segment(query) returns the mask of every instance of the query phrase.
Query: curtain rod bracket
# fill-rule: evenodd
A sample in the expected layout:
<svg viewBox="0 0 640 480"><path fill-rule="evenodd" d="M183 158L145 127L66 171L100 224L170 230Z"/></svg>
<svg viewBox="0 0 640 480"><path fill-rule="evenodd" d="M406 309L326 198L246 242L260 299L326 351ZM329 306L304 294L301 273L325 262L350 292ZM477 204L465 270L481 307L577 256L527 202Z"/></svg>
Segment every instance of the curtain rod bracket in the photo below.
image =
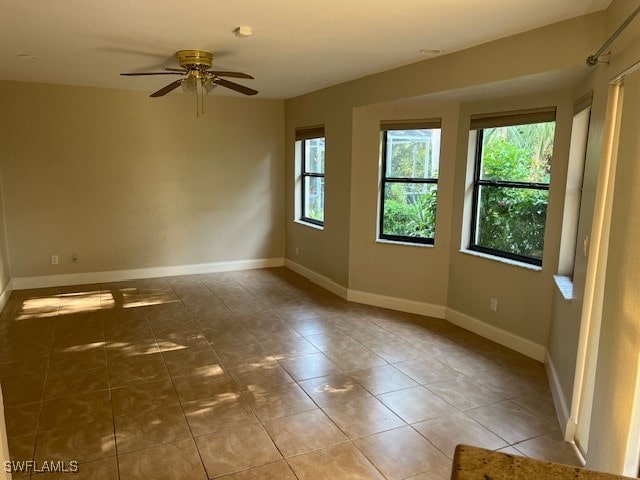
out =
<svg viewBox="0 0 640 480"><path fill-rule="evenodd" d="M586 64L591 67L595 66L599 63L609 63L607 62L600 62L599 59L603 54L603 53L631 22L640 12L640 7L637 7L618 28L607 40L598 51L594 54L589 56L586 60Z"/></svg>
<svg viewBox="0 0 640 480"><path fill-rule="evenodd" d="M607 53L602 54L599 56L592 55L588 57L587 56L586 62L587 66L591 67L595 66L600 63L603 63L608 65L610 64L610 60L611 52L607 52ZM604 60L603 57L607 57Z"/></svg>

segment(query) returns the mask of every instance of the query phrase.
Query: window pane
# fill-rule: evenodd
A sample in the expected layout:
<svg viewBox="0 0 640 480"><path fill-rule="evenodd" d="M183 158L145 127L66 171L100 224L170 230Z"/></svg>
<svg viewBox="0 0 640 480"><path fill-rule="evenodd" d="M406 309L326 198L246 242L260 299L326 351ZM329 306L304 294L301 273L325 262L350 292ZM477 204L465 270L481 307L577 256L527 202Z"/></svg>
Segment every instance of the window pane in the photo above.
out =
<svg viewBox="0 0 640 480"><path fill-rule="evenodd" d="M483 130L483 141L481 179L525 182L532 183L549 183L555 127L555 122L549 122L536 124L489 128Z"/></svg>
<svg viewBox="0 0 640 480"><path fill-rule="evenodd" d="M315 138L313 139L309 139L304 141L305 155L305 172L310 173L324 173L325 167L325 138Z"/></svg>
<svg viewBox="0 0 640 480"><path fill-rule="evenodd" d="M384 205L382 234L422 238L434 238L435 234L436 209L437 197L437 184L398 183L394 182L385 184L384 199Z"/></svg>
<svg viewBox="0 0 640 480"><path fill-rule="evenodd" d="M428 129L424 130L392 130L386 131L386 177L407 178L438 178L440 143L440 129Z"/></svg>
<svg viewBox="0 0 640 480"><path fill-rule="evenodd" d="M324 177L304 177L304 192L305 194L303 215L304 217L324 222Z"/></svg>
<svg viewBox="0 0 640 480"><path fill-rule="evenodd" d="M488 186L480 186L479 201L476 235L476 245L501 251L508 253L521 255L538 259L542 259L545 225L548 197L548 190L541 190Z"/></svg>

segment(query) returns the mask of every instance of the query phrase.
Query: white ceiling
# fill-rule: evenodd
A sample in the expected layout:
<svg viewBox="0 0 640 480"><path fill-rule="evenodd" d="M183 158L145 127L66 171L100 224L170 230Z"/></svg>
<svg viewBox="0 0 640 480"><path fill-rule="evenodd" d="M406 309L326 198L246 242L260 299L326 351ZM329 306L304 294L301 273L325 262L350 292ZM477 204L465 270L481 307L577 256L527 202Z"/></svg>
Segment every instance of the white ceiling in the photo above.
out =
<svg viewBox="0 0 640 480"><path fill-rule="evenodd" d="M152 71L176 64L174 53L181 49L206 49L214 52L214 66L219 69L232 69L252 74L256 79L239 81L258 90L262 98L289 98L335 84L424 59L419 52L423 48L438 48L448 53L569 18L604 9L612 0L326 0L314 2L307 0L236 0L227 2L216 0L3 0L0 12L2 23L0 30L0 79L139 90L152 92L170 82L173 76L122 78L118 73L129 71ZM255 34L249 38L237 38L232 31L239 25L251 25ZM18 59L21 53L40 57L36 60ZM238 95L220 87L215 94Z"/></svg>

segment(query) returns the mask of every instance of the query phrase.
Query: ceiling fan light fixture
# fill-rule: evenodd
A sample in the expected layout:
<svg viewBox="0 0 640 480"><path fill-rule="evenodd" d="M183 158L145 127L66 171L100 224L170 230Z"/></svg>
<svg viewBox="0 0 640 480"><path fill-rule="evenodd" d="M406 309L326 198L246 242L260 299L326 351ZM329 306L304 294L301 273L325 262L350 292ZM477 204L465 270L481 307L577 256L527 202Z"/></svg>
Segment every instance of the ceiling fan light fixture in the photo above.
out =
<svg viewBox="0 0 640 480"><path fill-rule="evenodd" d="M197 92L197 82L196 78L192 76L189 76L183 80L182 81L181 86L184 93L195 95Z"/></svg>
<svg viewBox="0 0 640 480"><path fill-rule="evenodd" d="M214 81L210 78L205 78L207 79L202 80L202 85L206 93L206 94L210 94L214 91L217 86Z"/></svg>

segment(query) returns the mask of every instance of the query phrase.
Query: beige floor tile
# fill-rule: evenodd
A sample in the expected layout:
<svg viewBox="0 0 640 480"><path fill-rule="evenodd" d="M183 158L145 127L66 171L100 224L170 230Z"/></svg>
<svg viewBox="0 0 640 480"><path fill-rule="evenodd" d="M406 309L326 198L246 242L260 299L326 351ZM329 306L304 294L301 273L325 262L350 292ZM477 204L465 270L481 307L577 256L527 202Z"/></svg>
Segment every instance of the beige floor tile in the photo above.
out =
<svg viewBox="0 0 640 480"><path fill-rule="evenodd" d="M203 348L182 348L163 352L162 355L170 375L174 377L189 375L214 375L222 373L222 366L210 347L207 346Z"/></svg>
<svg viewBox="0 0 640 480"><path fill-rule="evenodd" d="M336 374L304 381L299 384L319 407L323 407L370 396L370 393L348 375L344 374Z"/></svg>
<svg viewBox="0 0 640 480"><path fill-rule="evenodd" d="M199 437L196 440L199 451L207 472L210 478L237 472L280 460L282 457L268 435L260 425L249 425L225 430Z"/></svg>
<svg viewBox="0 0 640 480"><path fill-rule="evenodd" d="M31 477L35 480L68 480L71 478L74 480L118 480L118 469L116 457L110 457L102 459L77 464L77 471L72 473L68 472L44 473L38 474ZM72 468L67 463L66 468Z"/></svg>
<svg viewBox="0 0 640 480"><path fill-rule="evenodd" d="M194 436L198 436L214 432L225 429L239 427L245 425L258 423L258 420L246 401L239 392L228 392L211 397L189 402L183 404L183 408Z"/></svg>
<svg viewBox="0 0 640 480"><path fill-rule="evenodd" d="M347 438L333 422L321 410L315 410L265 421L264 426L280 451L285 458L330 446L347 440Z"/></svg>
<svg viewBox="0 0 640 480"><path fill-rule="evenodd" d="M496 450L508 446L507 442L463 413L457 413L418 423L413 425L415 429L419 432L441 451L451 458L453 458L455 447L459 444L465 444L472 445L492 450Z"/></svg>
<svg viewBox="0 0 640 480"><path fill-rule="evenodd" d="M108 366L111 388L131 384L149 382L168 378L168 373L162 357L160 353L152 353L152 354L129 357L120 357L109 359Z"/></svg>
<svg viewBox="0 0 640 480"><path fill-rule="evenodd" d="M137 413L180 404L178 398L172 383L168 380L154 382L145 383L116 388L111 391L113 408L113 413L117 416Z"/></svg>
<svg viewBox="0 0 640 480"><path fill-rule="evenodd" d="M440 467L428 472L412 477L406 480L451 480L452 465L448 465L446 466Z"/></svg>
<svg viewBox="0 0 640 480"><path fill-rule="evenodd" d="M377 395L407 388L418 386L416 382L406 375L390 365L384 365L378 367L349 372L349 375L361 384L370 392L374 395Z"/></svg>
<svg viewBox="0 0 640 480"><path fill-rule="evenodd" d="M222 477L217 477L221 480L297 480L291 469L285 461L281 460L276 462L242 471L234 474L226 475Z"/></svg>
<svg viewBox="0 0 640 480"><path fill-rule="evenodd" d="M301 355L313 354L319 352L312 344L302 337L299 337L286 340L275 340L263 342L261 343L272 355L278 359L294 357Z"/></svg>
<svg viewBox="0 0 640 480"><path fill-rule="evenodd" d="M48 375L46 381L44 395L45 400L58 397L102 391L109 389L109 380L106 367L102 367L94 370L85 370L68 374Z"/></svg>
<svg viewBox="0 0 640 480"><path fill-rule="evenodd" d="M538 386L528 381L510 370L499 367L496 367L490 370L486 370L479 374L473 375L470 377L477 382L505 398L510 398L522 396L538 389Z"/></svg>
<svg viewBox="0 0 640 480"><path fill-rule="evenodd" d="M355 446L348 441L322 450L312 452L291 458L288 461L299 480L336 480L340 479L359 480L384 480L383 476Z"/></svg>
<svg viewBox="0 0 640 480"><path fill-rule="evenodd" d="M2 386L3 402L5 407L15 406L29 403L40 402L43 398L45 382L45 374L29 374L22 376L10 377L2 380Z"/></svg>
<svg viewBox="0 0 640 480"><path fill-rule="evenodd" d="M316 354L303 355L279 360L279 362L291 376L295 381L300 381L323 376L331 374L342 373L339 367L332 362L327 356L322 353L314 353Z"/></svg>
<svg viewBox="0 0 640 480"><path fill-rule="evenodd" d="M84 350L57 353L51 354L49 369L49 374L68 374L84 370L91 370L100 368L106 366L106 354L105 349L102 345Z"/></svg>
<svg viewBox="0 0 640 480"><path fill-rule="evenodd" d="M497 402L503 400L503 397L468 378L461 375L452 379L425 385L426 388L457 408L461 410L465 410Z"/></svg>
<svg viewBox="0 0 640 480"><path fill-rule="evenodd" d="M187 439L119 455L119 466L120 480L206 480L207 477L193 439Z"/></svg>
<svg viewBox="0 0 640 480"><path fill-rule="evenodd" d="M348 372L377 367L387 364L386 360L380 357L373 352L364 347L360 347L360 348L347 351L342 350L334 351L327 351L326 354L338 367L347 372Z"/></svg>
<svg viewBox="0 0 640 480"><path fill-rule="evenodd" d="M511 401L515 404L542 418L551 422L557 421L557 416L551 392L547 390L530 392L523 396L512 398Z"/></svg>
<svg viewBox="0 0 640 480"><path fill-rule="evenodd" d="M13 437L8 437L9 458L12 462L17 462L11 466L13 478L27 478L32 472L32 468L22 462L32 461L34 456L34 448L36 439L35 435L25 435L27 436Z"/></svg>
<svg viewBox="0 0 640 480"><path fill-rule="evenodd" d="M116 442L119 454L184 439L191 438L191 433L181 406L174 406L141 413L116 417L115 424Z"/></svg>
<svg viewBox="0 0 640 480"><path fill-rule="evenodd" d="M316 405L309 397L301 387L293 383L272 387L256 387L241 393L260 419L265 420L303 412L316 409Z"/></svg>
<svg viewBox="0 0 640 480"><path fill-rule="evenodd" d="M4 412L5 416L5 420L6 432L9 437L28 435L32 435L35 434L40 412L41 405L40 401L35 403L25 404L18 406L5 408Z"/></svg>
<svg viewBox="0 0 640 480"><path fill-rule="evenodd" d="M444 415L457 412L457 409L423 387L416 387L378 395L378 399L405 421L408 423L414 423L438 417Z"/></svg>
<svg viewBox="0 0 640 480"><path fill-rule="evenodd" d="M47 430L73 425L88 424L104 420L110 421L113 415L110 396L108 391L103 391L86 394L75 395L47 400L43 402L38 428L40 432Z"/></svg>
<svg viewBox="0 0 640 480"><path fill-rule="evenodd" d="M564 440L560 431L556 431L518 443L512 446L518 451L531 458L557 463L572 465L580 467L582 466L572 446Z"/></svg>
<svg viewBox="0 0 640 480"><path fill-rule="evenodd" d="M35 454L35 460L40 463L46 460L59 460L68 462L74 460L80 462L85 462L110 457L116 455L112 421L97 421L89 424L58 428L44 432L39 432L37 436Z"/></svg>
<svg viewBox="0 0 640 480"><path fill-rule="evenodd" d="M355 444L378 469L389 479L396 479L400 480L426 472L449 464L450 460L426 440L411 427L407 426L391 430L355 440Z"/></svg>
<svg viewBox="0 0 640 480"><path fill-rule="evenodd" d="M465 413L469 416L489 429L511 444L519 442L557 430L557 425L538 417L507 400L490 405L468 410Z"/></svg>
<svg viewBox="0 0 640 480"><path fill-rule="evenodd" d="M398 363L394 364L394 367L403 372L418 383L423 385L452 379L459 376L457 371L432 358L426 357L421 358Z"/></svg>
<svg viewBox="0 0 640 480"><path fill-rule="evenodd" d="M229 372L240 389L241 390L249 390L258 387L265 387L276 386L291 383L294 381L282 366L272 357L263 358L263 356L249 361L240 366L229 369Z"/></svg>
<svg viewBox="0 0 640 480"><path fill-rule="evenodd" d="M181 402L187 402L216 396L221 394L232 393L239 391L238 387L231 377L222 371L219 373L213 370L204 375L193 375L174 378L173 383L177 392Z"/></svg>
<svg viewBox="0 0 640 480"><path fill-rule="evenodd" d="M347 402L328 406L323 408L324 411L349 438L355 438L365 436L399 427L406 423L374 397L363 397Z"/></svg>
<svg viewBox="0 0 640 480"><path fill-rule="evenodd" d="M106 351L108 360L112 361L117 357L145 357L149 355L159 355L160 350L154 337L145 339L132 341L124 341L110 340L106 342Z"/></svg>

